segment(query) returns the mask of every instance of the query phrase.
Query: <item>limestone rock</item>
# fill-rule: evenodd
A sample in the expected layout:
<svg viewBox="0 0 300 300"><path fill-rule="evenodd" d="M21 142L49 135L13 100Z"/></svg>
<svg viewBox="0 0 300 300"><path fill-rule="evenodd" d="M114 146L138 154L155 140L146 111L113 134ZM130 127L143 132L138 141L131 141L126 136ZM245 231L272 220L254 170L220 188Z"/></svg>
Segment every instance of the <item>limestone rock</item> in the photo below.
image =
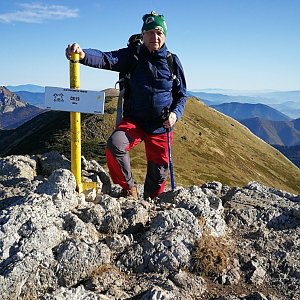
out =
<svg viewBox="0 0 300 300"><path fill-rule="evenodd" d="M156 272L161 273L167 270L170 271L179 271L180 268L192 269L192 252L197 239L201 238L201 230L196 218L191 212L181 208L178 208L158 213L156 217L153 220L148 231L140 238L140 242L120 257L119 264L120 266L124 265L124 266L137 272Z"/></svg>
<svg viewBox="0 0 300 300"><path fill-rule="evenodd" d="M87 278L92 275L93 271L100 266L106 264L110 263L110 251L108 247L102 243L89 244L76 240L67 240L56 247L54 254L58 263L56 267L56 271L58 282L60 286L70 287L74 286L83 279Z"/></svg>
<svg viewBox="0 0 300 300"><path fill-rule="evenodd" d="M50 152L42 154L44 155L39 155L37 156L37 160L40 166L40 171L42 175L47 177L51 175L55 170L60 169L65 169L70 170L71 168L71 163L65 156L61 155L56 151L52 151Z"/></svg>
<svg viewBox="0 0 300 300"><path fill-rule="evenodd" d="M33 180L36 174L36 161L32 159L27 156L7 156L9 157L2 158L0 161L0 182L4 182L9 180L18 179L22 178L23 179Z"/></svg>
<svg viewBox="0 0 300 300"><path fill-rule="evenodd" d="M230 187L219 182L209 182L200 186L178 187L174 191L168 191L156 199L135 201L129 198L119 198L120 187L112 185L104 169L94 161L82 160L84 178L98 182L98 187L91 202L87 195L77 193L75 179L69 168L69 161L54 151L42 155L30 156L10 156L0 159L0 295L3 300L19 299L73 300L96 299L186 299L235 300L266 299L271 300L292 299L299 300L300 272L300 220L299 216L300 206L299 196L264 186L257 182L251 182L244 187ZM205 269L199 270L198 257L206 258L206 263L216 270L205 275ZM196 255L199 246L206 238L215 244L206 243L201 256ZM222 268L217 268L221 260L226 261ZM138 190L142 191L142 186L138 184Z"/></svg>

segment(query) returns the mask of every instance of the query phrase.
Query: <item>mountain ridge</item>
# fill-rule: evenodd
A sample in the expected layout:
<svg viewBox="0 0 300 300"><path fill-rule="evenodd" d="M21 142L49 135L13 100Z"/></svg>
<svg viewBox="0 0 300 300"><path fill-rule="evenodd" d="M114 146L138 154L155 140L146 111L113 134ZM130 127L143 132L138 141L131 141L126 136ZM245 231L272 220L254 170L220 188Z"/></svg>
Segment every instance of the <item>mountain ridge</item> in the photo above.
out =
<svg viewBox="0 0 300 300"><path fill-rule="evenodd" d="M218 180L229 185L243 185L252 180L256 180L267 185L293 192L299 192L300 184L300 170L278 151L255 136L247 128L231 118L221 114L205 105L195 98L189 98L183 118L176 124L174 131L173 160L176 184L180 184L184 186L191 184L201 184L208 181ZM56 150L68 157L70 156L69 113L51 111L44 113L14 130L0 132L0 155L25 154L35 154ZM95 159L105 166L105 147L107 139L114 129L117 101L116 97L106 96L105 112L104 116L88 115L82 115L82 153L89 159ZM143 145L139 145L131 154L134 177L139 183L143 182L146 169L145 156Z"/></svg>
<svg viewBox="0 0 300 300"><path fill-rule="evenodd" d="M20 91L15 91L14 93L20 97L22 99L28 103L34 106L36 106L42 109L44 108L45 97L45 93L43 92L38 92Z"/></svg>
<svg viewBox="0 0 300 300"><path fill-rule="evenodd" d="M272 146L274 147L282 153L291 160L294 164L300 168L300 145L292 146L285 146L273 144Z"/></svg>
<svg viewBox="0 0 300 300"><path fill-rule="evenodd" d="M43 93L45 91L45 87L39 85L31 84L24 84L20 85L14 85L16 86L11 85L7 85L6 88L13 92L25 91L35 93Z"/></svg>
<svg viewBox="0 0 300 300"><path fill-rule="evenodd" d="M228 103L224 103L217 105L211 105L209 106L237 120L249 119L255 117L259 117L275 121L289 121L292 119L279 111L265 104L259 103L254 103L256 104L250 103L230 102Z"/></svg>
<svg viewBox="0 0 300 300"><path fill-rule="evenodd" d="M252 118L241 120L239 121L243 124L256 135L265 141L270 144L274 144L284 146L295 146L300 144L300 119L292 120L287 122L283 121L277 121L269 120L257 117Z"/></svg>
<svg viewBox="0 0 300 300"><path fill-rule="evenodd" d="M243 103L260 104L258 103L264 104L276 109L285 114L289 117L293 119L300 118L300 91L287 91L265 92L245 91L244 94L233 90L230 94L230 91L221 89L219 90L208 90L188 91L189 95L194 96L200 99L208 105L218 105L224 103L236 102Z"/></svg>

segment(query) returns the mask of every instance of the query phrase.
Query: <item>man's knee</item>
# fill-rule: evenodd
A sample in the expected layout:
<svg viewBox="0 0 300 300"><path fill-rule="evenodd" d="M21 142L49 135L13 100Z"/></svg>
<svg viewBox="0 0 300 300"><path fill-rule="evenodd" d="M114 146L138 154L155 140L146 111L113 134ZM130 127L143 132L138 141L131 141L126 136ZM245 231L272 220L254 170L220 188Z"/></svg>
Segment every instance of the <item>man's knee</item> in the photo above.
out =
<svg viewBox="0 0 300 300"><path fill-rule="evenodd" d="M112 135L109 138L107 142L107 147L110 151L111 153L116 154L122 154L126 153L127 150L129 145L129 140L125 132L121 131L114 131Z"/></svg>

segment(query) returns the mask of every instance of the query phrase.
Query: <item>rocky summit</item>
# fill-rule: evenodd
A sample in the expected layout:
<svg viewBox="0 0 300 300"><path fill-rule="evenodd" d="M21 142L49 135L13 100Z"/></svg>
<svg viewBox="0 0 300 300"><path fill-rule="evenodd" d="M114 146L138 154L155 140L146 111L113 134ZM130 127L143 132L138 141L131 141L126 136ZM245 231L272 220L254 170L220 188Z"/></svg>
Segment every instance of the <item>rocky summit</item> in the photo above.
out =
<svg viewBox="0 0 300 300"><path fill-rule="evenodd" d="M0 158L0 294L2 300L27 299L59 300L64 299L80 300L87 299L135 299L148 300L173 299L258 300L300 299L300 196L265 186L257 182L249 182L245 187L230 187L219 182L208 182L200 186L178 187L173 191L168 191L154 200L142 198L142 186L138 186L140 198L137 202L130 198L120 197L121 187L112 185L106 171L96 162L82 158L83 181L97 181L97 191L93 190L77 193L75 179L70 170L70 161L56 152L50 152L41 155L23 156L9 156Z"/></svg>

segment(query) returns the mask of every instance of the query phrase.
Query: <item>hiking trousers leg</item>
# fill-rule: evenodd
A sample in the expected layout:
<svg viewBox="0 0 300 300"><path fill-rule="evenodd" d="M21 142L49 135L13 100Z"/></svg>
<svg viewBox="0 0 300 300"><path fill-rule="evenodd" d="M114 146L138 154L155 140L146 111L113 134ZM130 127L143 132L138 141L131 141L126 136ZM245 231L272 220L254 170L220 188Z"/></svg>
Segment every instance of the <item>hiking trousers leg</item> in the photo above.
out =
<svg viewBox="0 0 300 300"><path fill-rule="evenodd" d="M142 141L143 132L136 123L123 119L119 124L116 130L112 134L109 138L107 143L106 152L107 165L113 182L120 185L123 189L127 190L134 186L134 181L132 176L130 160L130 156L129 152L131 148L135 146Z"/></svg>
<svg viewBox="0 0 300 300"><path fill-rule="evenodd" d="M153 198L163 192L168 172L168 146L167 135L166 133L158 134L150 134L145 132L135 123L127 119L123 119L116 129L112 134L108 140L106 151L107 165L113 182L120 185L124 189L130 189L134 184L131 170L129 150L144 140L147 160L147 171L144 188L144 199L149 197ZM172 131L171 134L170 132L172 142Z"/></svg>
<svg viewBox="0 0 300 300"><path fill-rule="evenodd" d="M162 133L160 134L147 134L144 138L145 147L147 160L147 172L144 187L144 198L154 198L164 191L165 184L167 179L168 171L169 158L168 153L168 140L167 133ZM170 143L172 143L173 132L170 132Z"/></svg>

